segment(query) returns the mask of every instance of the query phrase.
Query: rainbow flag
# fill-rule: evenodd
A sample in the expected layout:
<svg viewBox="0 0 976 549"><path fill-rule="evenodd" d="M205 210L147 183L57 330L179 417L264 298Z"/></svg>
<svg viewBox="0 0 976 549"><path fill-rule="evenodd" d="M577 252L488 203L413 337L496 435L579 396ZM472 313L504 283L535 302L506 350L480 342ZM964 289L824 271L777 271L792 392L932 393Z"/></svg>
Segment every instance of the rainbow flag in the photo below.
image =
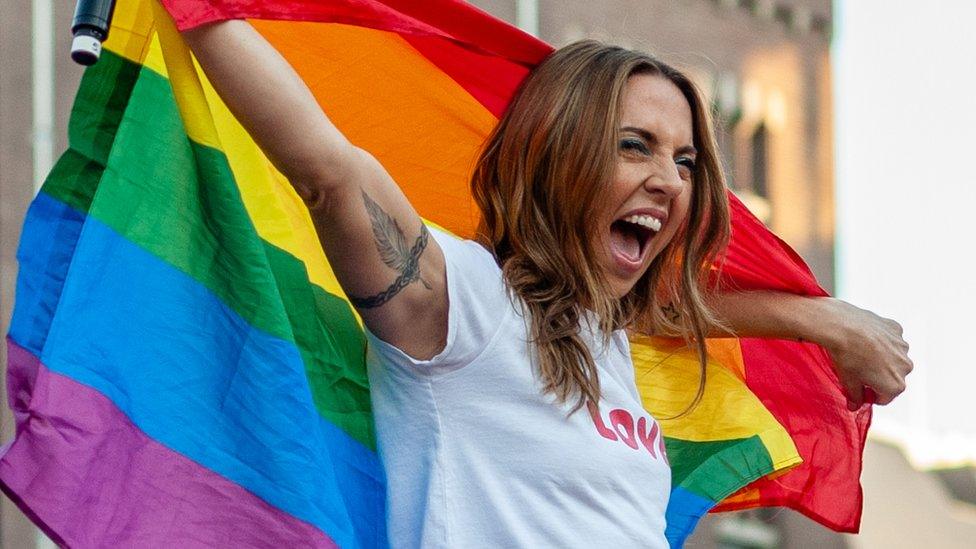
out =
<svg viewBox="0 0 976 549"><path fill-rule="evenodd" d="M376 455L361 325L335 281L302 202L234 119L192 59L177 30L229 18L247 18L292 63L342 132L381 160L426 220L462 236L472 235L478 215L468 192L468 177L480 145L523 78L552 48L461 2L452 0L170 1L168 14L153 1L119 0L103 59L84 75L70 121L69 145L29 210L20 247L16 307L7 340L9 400L17 420L17 434L0 456L0 486L54 541L71 546L296 546L385 547L384 474ZM849 413L825 351L813 345L750 339L711 340L708 380L703 403L686 417L662 422L675 482L667 515L669 540L679 547L705 512L768 505L788 505L837 530L856 531L861 508L860 463L870 410ZM721 274L724 287L825 295L801 260L732 198L734 235ZM674 341L636 338L633 345L637 379L648 409L662 418L684 409L698 384L693 353Z"/></svg>

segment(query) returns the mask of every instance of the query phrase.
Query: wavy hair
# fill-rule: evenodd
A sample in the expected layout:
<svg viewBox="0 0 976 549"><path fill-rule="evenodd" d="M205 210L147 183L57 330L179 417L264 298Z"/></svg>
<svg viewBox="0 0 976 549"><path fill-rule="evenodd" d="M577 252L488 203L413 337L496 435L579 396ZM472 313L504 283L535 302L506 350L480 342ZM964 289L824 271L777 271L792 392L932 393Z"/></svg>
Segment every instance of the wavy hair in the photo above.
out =
<svg viewBox="0 0 976 549"><path fill-rule="evenodd" d="M682 337L698 351L701 377L697 394L689 409L700 400L705 380L705 335L719 323L705 303L711 266L728 241L730 231L727 197L708 109L695 85L684 74L649 55L593 41L579 41L555 51L526 78L484 146L472 177L472 192L482 215L477 238L494 253L508 286L528 312L529 336L537 351L537 368L545 390L563 403L575 398L573 413L589 401L600 402L599 378L593 357L580 332L581 321L594 322L606 345L614 329L628 328L645 333ZM621 97L629 78L638 74L658 75L672 82L688 101L692 111L694 144L698 152L688 215L681 229L625 297L615 297L594 252L595 217L588 214L601 206L601 192L612 179L616 164Z"/></svg>

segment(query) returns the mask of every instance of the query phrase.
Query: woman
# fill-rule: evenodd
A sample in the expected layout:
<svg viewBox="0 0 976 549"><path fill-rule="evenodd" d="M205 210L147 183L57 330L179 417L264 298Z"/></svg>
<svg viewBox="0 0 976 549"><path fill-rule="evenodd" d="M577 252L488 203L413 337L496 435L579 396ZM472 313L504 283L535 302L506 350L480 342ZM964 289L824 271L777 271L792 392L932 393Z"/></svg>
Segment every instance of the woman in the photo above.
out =
<svg viewBox="0 0 976 549"><path fill-rule="evenodd" d="M368 328L370 377L380 451L388 476L389 538L395 546L616 546L665 547L664 514L671 480L657 423L640 407L624 329L682 335L701 349L704 335L731 330L741 335L804 338L823 344L832 352L852 406L860 406L866 386L885 404L900 393L911 365L897 324L838 301L763 293L718 296L705 292L705 276L728 234L727 203L705 106L691 83L681 73L645 55L586 41L558 50L529 76L487 143L473 178L473 190L483 216L479 244L427 229L390 176L371 155L348 142L323 113L294 71L246 22L231 21L189 31L185 37L222 98L305 200L335 274ZM600 435L599 413L610 408L629 411L646 452L635 452Z"/></svg>

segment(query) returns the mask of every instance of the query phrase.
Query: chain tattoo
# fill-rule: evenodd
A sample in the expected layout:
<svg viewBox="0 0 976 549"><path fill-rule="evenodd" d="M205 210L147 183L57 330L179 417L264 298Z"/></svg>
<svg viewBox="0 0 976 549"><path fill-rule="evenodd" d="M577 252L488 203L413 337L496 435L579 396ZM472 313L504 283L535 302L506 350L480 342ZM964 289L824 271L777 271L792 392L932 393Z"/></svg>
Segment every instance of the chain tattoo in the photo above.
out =
<svg viewBox="0 0 976 549"><path fill-rule="evenodd" d="M354 306L360 309L376 308L386 303L411 283L419 280L429 291L432 287L421 277L419 260L429 241L429 231L422 222L419 236L408 250L405 235L397 222L363 191L362 193L364 203L370 218L375 243L383 263L400 274L387 289L372 296L360 297L347 294L350 301Z"/></svg>

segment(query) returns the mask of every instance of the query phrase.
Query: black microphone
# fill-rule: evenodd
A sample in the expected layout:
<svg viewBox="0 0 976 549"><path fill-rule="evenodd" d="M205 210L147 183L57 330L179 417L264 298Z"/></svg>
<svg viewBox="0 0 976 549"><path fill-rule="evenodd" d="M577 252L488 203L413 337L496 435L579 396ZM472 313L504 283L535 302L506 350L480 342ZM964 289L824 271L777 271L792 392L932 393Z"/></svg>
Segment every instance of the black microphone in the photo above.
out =
<svg viewBox="0 0 976 549"><path fill-rule="evenodd" d="M107 39L115 6L115 0L78 0L71 28L73 36L71 51L71 57L77 63L88 66L98 61L102 47L102 43Z"/></svg>

